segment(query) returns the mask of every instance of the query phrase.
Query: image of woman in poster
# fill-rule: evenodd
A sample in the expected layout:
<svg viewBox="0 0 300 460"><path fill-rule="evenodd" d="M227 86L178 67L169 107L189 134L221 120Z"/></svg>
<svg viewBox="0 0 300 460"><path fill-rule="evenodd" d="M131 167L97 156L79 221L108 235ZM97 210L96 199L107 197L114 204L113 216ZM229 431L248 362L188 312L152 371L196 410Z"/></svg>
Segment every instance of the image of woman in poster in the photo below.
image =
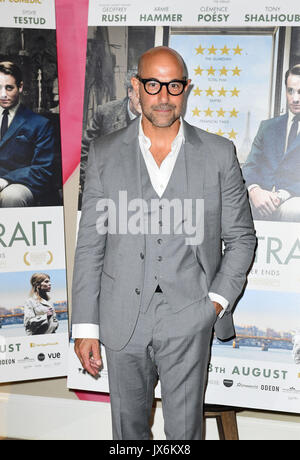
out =
<svg viewBox="0 0 300 460"><path fill-rule="evenodd" d="M293 340L293 356L295 364L300 364L300 328L294 331Z"/></svg>
<svg viewBox="0 0 300 460"><path fill-rule="evenodd" d="M24 306L24 323L26 334L29 335L50 334L55 333L59 325L53 305L50 302L49 293L51 290L51 283L49 275L42 273L37 273L31 276L31 284L32 288L30 293L30 297L26 302Z"/></svg>

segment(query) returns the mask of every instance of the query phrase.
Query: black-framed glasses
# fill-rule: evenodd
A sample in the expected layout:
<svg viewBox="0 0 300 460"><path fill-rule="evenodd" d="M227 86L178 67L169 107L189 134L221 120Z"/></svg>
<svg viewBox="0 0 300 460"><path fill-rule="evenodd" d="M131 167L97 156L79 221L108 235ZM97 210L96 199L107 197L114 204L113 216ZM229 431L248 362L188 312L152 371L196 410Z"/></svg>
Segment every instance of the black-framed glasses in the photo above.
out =
<svg viewBox="0 0 300 460"><path fill-rule="evenodd" d="M166 86L168 93L173 96L178 96L182 94L188 82L185 80L178 80L174 79L169 82L161 82L158 80L154 78L148 79L144 79L140 78L137 74L136 78L142 83L143 83L145 91L150 95L154 95L158 94L161 90L163 86Z"/></svg>

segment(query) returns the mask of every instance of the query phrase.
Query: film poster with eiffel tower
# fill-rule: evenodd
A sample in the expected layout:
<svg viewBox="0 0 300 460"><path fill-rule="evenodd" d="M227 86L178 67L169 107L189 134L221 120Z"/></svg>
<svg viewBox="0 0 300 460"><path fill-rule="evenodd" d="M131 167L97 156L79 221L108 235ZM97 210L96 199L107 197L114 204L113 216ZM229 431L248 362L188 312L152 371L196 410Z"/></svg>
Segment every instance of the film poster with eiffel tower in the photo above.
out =
<svg viewBox="0 0 300 460"><path fill-rule="evenodd" d="M56 49L55 0L19 2L0 1L0 122L1 128L0 151L0 382L27 380L61 376L66 374L66 350L68 339L68 325L62 190L63 192L60 140L59 106Z"/></svg>
<svg viewBox="0 0 300 460"><path fill-rule="evenodd" d="M192 84L186 107L185 120L212 134L226 138L235 144L236 152L247 187L258 240L256 256L249 275L247 287L234 313L236 337L225 344L214 338L206 398L207 402L298 413L300 409L300 362L299 358L300 296L299 272L300 246L299 234L300 228L300 128L298 123L300 108L300 73L299 46L296 51L295 37L299 35L299 27L264 31L258 28L241 31L233 27L219 32L213 30L173 31L169 44L182 54L187 65ZM271 199L271 205L259 202L257 192ZM288 41L286 49L280 43L279 34Z"/></svg>
<svg viewBox="0 0 300 460"><path fill-rule="evenodd" d="M87 144L92 138L125 126L127 114L116 118L116 110L130 106L130 87L124 84L127 75L137 67L138 57L150 47L164 45L174 48L183 56L192 82L189 91L184 117L190 123L216 136L221 136L234 143L237 155L250 194L252 185L266 188L272 195L275 207L296 196L300 178L299 143L292 146L292 155L287 150L287 121L289 114L285 76L288 69L299 64L300 18L293 1L271 3L262 1L244 2L233 0L197 2L192 0L188 6L178 1L162 0L159 5L153 1L145 3L133 0L123 4L113 1L90 0L82 150L81 173L81 192L84 188L84 170L88 154ZM300 413L300 315L300 285L299 281L300 233L299 204L289 209L295 216L291 218L271 212L256 213L255 220L258 242L256 257L249 275L247 288L234 313L236 339L225 343L214 339L205 400L209 403ZM71 342L69 374L69 387L83 390L109 392L106 365L101 372L101 378L95 380L84 371L73 351ZM279 158L278 167L268 168L269 157L263 146L271 143L272 159ZM286 125L285 132L272 124L274 119ZM298 91L293 82L290 92L297 96ZM254 179L246 170L256 170ZM160 397L159 383L156 389L156 396ZM100 127L99 113L103 122ZM297 102L293 109L298 110Z"/></svg>

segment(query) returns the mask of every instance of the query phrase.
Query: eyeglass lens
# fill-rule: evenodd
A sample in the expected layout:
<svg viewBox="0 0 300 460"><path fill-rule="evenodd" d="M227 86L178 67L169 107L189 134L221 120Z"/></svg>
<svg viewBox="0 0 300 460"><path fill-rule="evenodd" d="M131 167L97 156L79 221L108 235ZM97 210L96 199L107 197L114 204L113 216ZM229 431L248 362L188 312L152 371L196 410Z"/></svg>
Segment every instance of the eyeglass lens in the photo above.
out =
<svg viewBox="0 0 300 460"><path fill-rule="evenodd" d="M150 81L145 82L145 90L150 94L154 95L160 92L161 89L163 85L167 86L167 88L168 92L172 95L178 95L182 93L184 88L184 84L178 81L175 81L167 83L161 83L157 81L153 80Z"/></svg>

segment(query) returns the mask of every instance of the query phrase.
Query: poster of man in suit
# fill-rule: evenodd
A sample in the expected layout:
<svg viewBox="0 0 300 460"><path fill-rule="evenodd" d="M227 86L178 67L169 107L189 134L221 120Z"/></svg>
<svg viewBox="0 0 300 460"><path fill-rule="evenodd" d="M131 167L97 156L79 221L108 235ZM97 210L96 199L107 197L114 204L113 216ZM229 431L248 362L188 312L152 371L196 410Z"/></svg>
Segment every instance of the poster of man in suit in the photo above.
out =
<svg viewBox="0 0 300 460"><path fill-rule="evenodd" d="M0 381L5 382L48 378L64 375L66 362L64 358L68 342L68 324L63 197L62 166L60 132L60 110L59 103L55 0L47 0L47 2L31 2L30 8L23 2L0 2L0 358L1 362ZM50 365L43 355L37 360L31 344L35 345L44 340L45 334L55 334L55 346L47 352L54 353ZM17 345L7 356L12 338ZM41 280L38 285L30 280ZM49 310L45 303L49 303Z"/></svg>
<svg viewBox="0 0 300 460"><path fill-rule="evenodd" d="M261 220L300 222L300 128L299 124L300 118L300 64L296 64L286 71L285 82L287 109L285 114L262 122L253 143L251 151L243 168L244 175L248 188L254 218Z"/></svg>
<svg viewBox="0 0 300 460"><path fill-rule="evenodd" d="M0 208L16 207L55 206L62 204L61 162L57 81L56 43L55 30L22 29L14 28L0 28L0 125L1 129L0 140Z"/></svg>

